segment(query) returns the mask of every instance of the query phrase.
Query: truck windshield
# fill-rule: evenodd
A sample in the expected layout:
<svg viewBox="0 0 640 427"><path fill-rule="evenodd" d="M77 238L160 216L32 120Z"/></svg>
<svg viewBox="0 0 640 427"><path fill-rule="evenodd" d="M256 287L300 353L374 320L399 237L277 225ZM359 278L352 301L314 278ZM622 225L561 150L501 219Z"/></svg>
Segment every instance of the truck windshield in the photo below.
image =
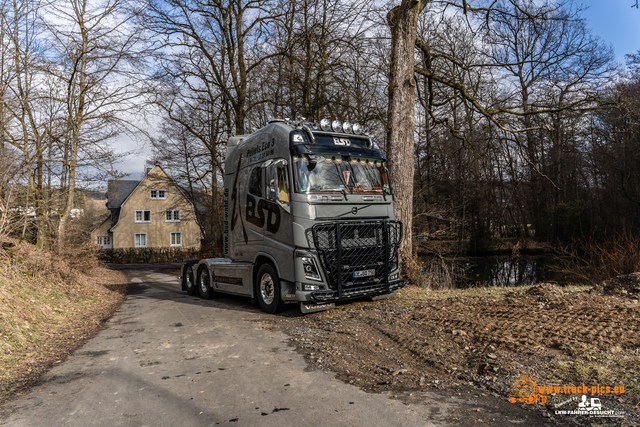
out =
<svg viewBox="0 0 640 427"><path fill-rule="evenodd" d="M382 159L351 156L327 155L295 155L293 159L296 192L305 193L332 192L341 192L347 190L352 193L383 193L390 194L390 188L386 168Z"/></svg>

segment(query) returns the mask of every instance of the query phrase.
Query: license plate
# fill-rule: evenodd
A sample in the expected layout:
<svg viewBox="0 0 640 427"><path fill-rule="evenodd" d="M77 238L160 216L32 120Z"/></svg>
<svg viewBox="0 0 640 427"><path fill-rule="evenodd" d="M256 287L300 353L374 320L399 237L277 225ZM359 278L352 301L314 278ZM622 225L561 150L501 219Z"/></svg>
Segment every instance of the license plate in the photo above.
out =
<svg viewBox="0 0 640 427"><path fill-rule="evenodd" d="M353 274L353 278L361 278L365 277L374 276L375 274L375 269L369 269L371 270L366 270L354 271Z"/></svg>
<svg viewBox="0 0 640 427"><path fill-rule="evenodd" d="M323 311L336 308L335 307L335 303L308 304L308 303L301 302L300 307L302 313L304 314L316 312Z"/></svg>

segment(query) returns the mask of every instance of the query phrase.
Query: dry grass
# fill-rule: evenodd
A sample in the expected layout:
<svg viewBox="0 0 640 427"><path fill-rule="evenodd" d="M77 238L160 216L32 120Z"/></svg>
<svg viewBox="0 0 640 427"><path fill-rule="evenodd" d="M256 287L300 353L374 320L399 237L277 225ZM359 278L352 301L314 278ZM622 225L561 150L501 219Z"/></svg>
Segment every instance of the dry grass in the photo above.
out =
<svg viewBox="0 0 640 427"><path fill-rule="evenodd" d="M604 280L640 271L640 235L627 230L621 232L598 237L592 236L588 238L576 241L561 250L563 261L562 271L574 282L587 283L598 283Z"/></svg>
<svg viewBox="0 0 640 427"><path fill-rule="evenodd" d="M463 298L486 297L492 298L497 301L501 300L507 295L514 292L523 292L533 287L532 285L513 287L474 287L462 289L438 289L422 288L414 285L410 285L396 293L396 298L404 304L409 305L419 302L434 300L445 300L451 298ZM562 290L568 293L579 292L591 289L591 285L567 285L562 287ZM545 285L541 283L537 285Z"/></svg>
<svg viewBox="0 0 640 427"><path fill-rule="evenodd" d="M97 262L94 248L83 246L57 254L36 248L30 244L6 238L0 238L0 402L34 381L47 369L60 361L98 330L103 321L110 317L124 300L127 280L123 273L109 270Z"/></svg>

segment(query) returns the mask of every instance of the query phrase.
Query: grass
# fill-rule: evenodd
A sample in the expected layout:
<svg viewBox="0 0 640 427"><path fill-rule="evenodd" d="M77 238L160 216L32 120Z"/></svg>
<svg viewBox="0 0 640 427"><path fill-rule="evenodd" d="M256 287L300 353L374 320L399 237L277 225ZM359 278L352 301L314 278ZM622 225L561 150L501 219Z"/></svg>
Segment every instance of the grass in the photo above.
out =
<svg viewBox="0 0 640 427"><path fill-rule="evenodd" d="M598 383L605 383L609 382L609 370L606 366L598 364L592 363L579 363L574 366L576 377L577 382L587 382L594 379L598 381Z"/></svg>
<svg viewBox="0 0 640 427"><path fill-rule="evenodd" d="M52 253L25 243L3 238L10 243L0 253L0 401L34 380L49 367L61 360L70 352L96 331L102 321L109 317L123 300L127 281L122 273L108 270L98 262L92 249L87 247L72 248L63 253Z"/></svg>
<svg viewBox="0 0 640 427"><path fill-rule="evenodd" d="M640 235L631 230L624 230L608 235L587 237L576 241L559 251L563 256L563 270L572 280L587 283L599 282L607 279L640 271Z"/></svg>
<svg viewBox="0 0 640 427"><path fill-rule="evenodd" d="M536 367L539 378L545 378L549 384L562 385L577 385L585 384L590 387L597 384L611 387L625 386L625 394L606 395L606 401L625 408L637 414L640 409L640 349L633 348L614 342L605 347L567 339L566 345L547 347L543 342L529 361ZM373 302L360 301L341 304L334 310L313 314L312 316L341 322L351 315L361 312L371 311L374 320L376 310L388 313L400 320L392 326L402 330L402 318L411 322L411 316L403 317L405 310L410 312L412 308L430 310L429 306L446 307L450 303L474 306L476 298L481 299L483 304L499 304L511 293L517 294L515 299L509 299L509 305L514 301L531 304L532 309L536 309L540 303L536 293L525 292L533 286L492 288L445 289L437 290L417 285L409 285L397 292L395 298ZM603 306L621 304L620 298L598 293L584 292L593 288L589 283L557 287L563 292L560 300L569 302L567 306L574 306L572 318L560 317L555 324L560 325L566 322L576 325L592 321L582 319L582 314L591 316L592 311L580 312L579 308L589 306L591 310L599 304ZM502 357L509 351L506 359L518 362L526 353L517 348L502 348ZM434 342L431 346L434 355L444 355L448 350ZM549 404L556 404L569 397L563 393L552 398ZM543 285L543 291L550 290L547 285ZM543 294L540 301L545 302ZM632 425L623 423L618 425Z"/></svg>
<svg viewBox="0 0 640 427"><path fill-rule="evenodd" d="M396 294L396 298L413 302L423 300L442 300L450 298L492 297L497 299L501 299L511 292L521 292L529 289L533 286L507 287L479 287L460 289L454 289L436 290L414 286L407 286L401 290ZM568 285L561 288L564 292L578 292L590 289L591 285Z"/></svg>
<svg viewBox="0 0 640 427"><path fill-rule="evenodd" d="M568 362L564 361L553 361L555 362L551 362L549 366L552 370L556 371L557 370L561 371L565 371L569 369L570 368L570 364Z"/></svg>
<svg viewBox="0 0 640 427"><path fill-rule="evenodd" d="M533 286L507 287L477 287L461 289L433 289L426 287L413 285L409 285L395 293L397 294L393 297L398 305L413 306L417 303L422 302L431 302L439 300L444 300L452 298L469 298L488 297L498 301L502 299L508 294L512 292L524 292ZM339 313L343 311L355 311L363 309L372 308L385 304L385 300L372 302L364 301L348 302L337 306L337 310L332 310L315 314L328 317L339 317ZM585 291L592 288L592 286L579 284L563 286L562 290L569 293Z"/></svg>

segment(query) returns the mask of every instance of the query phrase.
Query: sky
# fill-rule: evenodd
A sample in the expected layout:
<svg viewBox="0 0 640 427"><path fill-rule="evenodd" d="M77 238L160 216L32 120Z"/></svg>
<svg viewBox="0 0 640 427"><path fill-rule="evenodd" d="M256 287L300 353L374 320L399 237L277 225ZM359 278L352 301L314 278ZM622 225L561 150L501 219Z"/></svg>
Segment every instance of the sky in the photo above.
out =
<svg viewBox="0 0 640 427"><path fill-rule="evenodd" d="M593 34L599 36L605 41L612 44L615 50L616 60L624 64L624 54L637 53L640 48L640 9L630 7L635 4L635 0L585 0L581 3L588 8L583 14Z"/></svg>
<svg viewBox="0 0 640 427"><path fill-rule="evenodd" d="M577 2L588 8L583 14L587 21L587 25L591 29L593 34L598 36L614 47L616 60L623 64L625 54L637 53L640 49L640 9L632 7L636 0L585 0L581 2L577 0ZM127 139L116 146L122 146L122 151L136 150L136 154L130 155L121 163L117 165L117 169L130 175L126 179L141 179L144 174L144 164L150 153L150 149Z"/></svg>

